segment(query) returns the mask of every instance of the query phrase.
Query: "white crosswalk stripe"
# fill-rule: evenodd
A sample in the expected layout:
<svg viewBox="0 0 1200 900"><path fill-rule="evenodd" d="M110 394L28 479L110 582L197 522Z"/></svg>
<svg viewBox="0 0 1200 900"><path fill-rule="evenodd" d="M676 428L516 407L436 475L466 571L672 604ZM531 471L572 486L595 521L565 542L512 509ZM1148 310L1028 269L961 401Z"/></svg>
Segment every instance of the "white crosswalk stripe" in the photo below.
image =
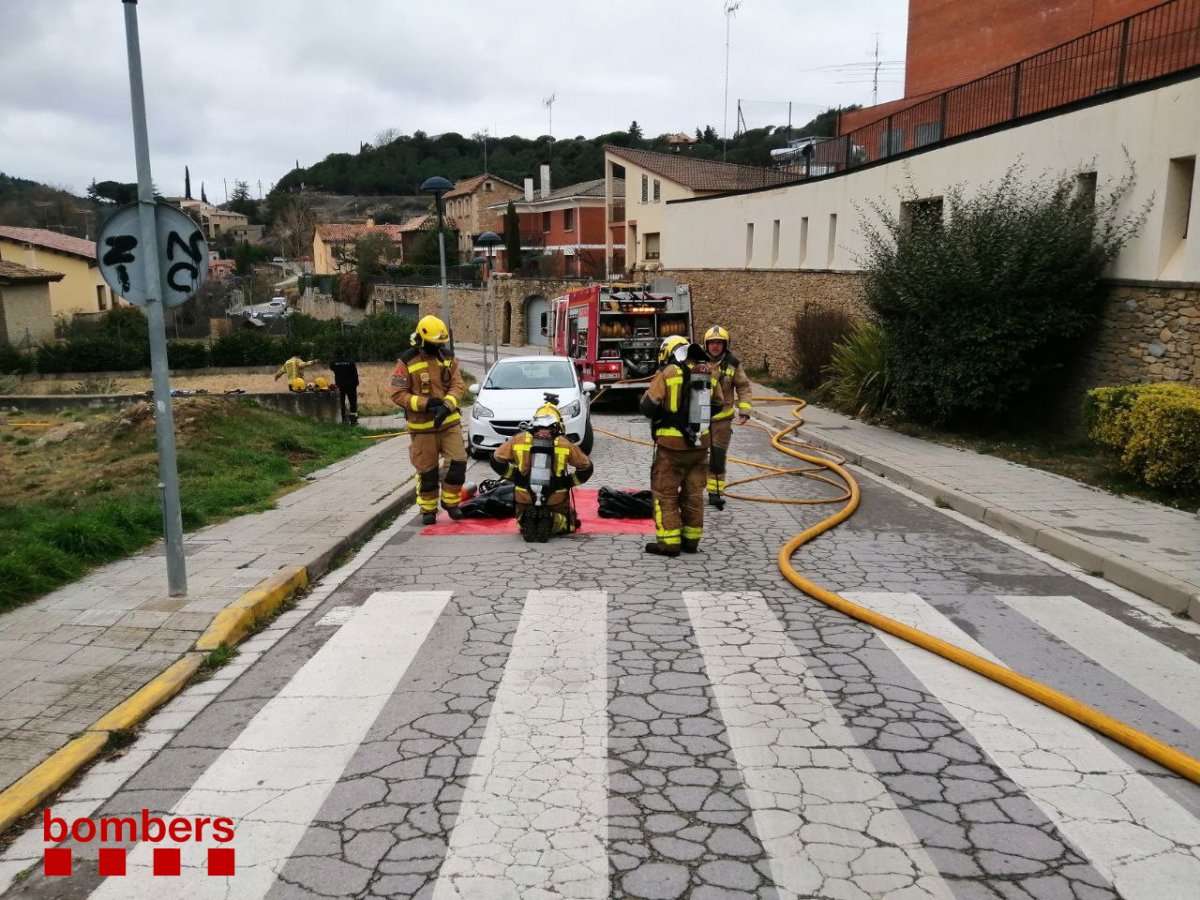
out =
<svg viewBox="0 0 1200 900"><path fill-rule="evenodd" d="M1064 836L1080 849L1096 869L1128 900L1194 900L1200 881L1200 823L1083 726L997 684L897 638L883 634L885 642L1004 770L1048 815ZM864 592L847 594L850 599L993 661L1001 662L917 594Z"/></svg>
<svg viewBox="0 0 1200 900"><path fill-rule="evenodd" d="M1197 687L1200 683L1200 665L1178 653L1165 652L1163 645L1144 634L1072 596L998 596L998 600L1004 602L1041 627L1193 725L1200 728L1200 704L1197 700Z"/></svg>
<svg viewBox="0 0 1200 900"><path fill-rule="evenodd" d="M684 598L754 815L755 826L770 860L772 873L782 897L863 897L863 887L893 875L897 886L878 896L949 899L953 896L836 710L808 672L796 648L760 594L684 592ZM846 866L846 847L854 846L859 879Z"/></svg>
<svg viewBox="0 0 1200 900"><path fill-rule="evenodd" d="M599 592L533 591L528 596L472 772L434 893L434 899L471 898L482 900L519 900L523 897L602 898L609 896L607 848L608 756L607 677L607 595Z"/></svg>
<svg viewBox="0 0 1200 900"><path fill-rule="evenodd" d="M382 592L373 594L272 700L266 704L225 752L206 770L171 812L176 816L230 816L235 824L236 875L232 879L207 876L204 858L196 856L197 847L163 842L156 846L181 846L182 875L167 882L151 874L151 846L141 842L129 856L127 876L107 879L92 896L100 898L161 898L166 890L188 898L264 897L379 713L392 694L450 598L451 591L424 592Z"/></svg>

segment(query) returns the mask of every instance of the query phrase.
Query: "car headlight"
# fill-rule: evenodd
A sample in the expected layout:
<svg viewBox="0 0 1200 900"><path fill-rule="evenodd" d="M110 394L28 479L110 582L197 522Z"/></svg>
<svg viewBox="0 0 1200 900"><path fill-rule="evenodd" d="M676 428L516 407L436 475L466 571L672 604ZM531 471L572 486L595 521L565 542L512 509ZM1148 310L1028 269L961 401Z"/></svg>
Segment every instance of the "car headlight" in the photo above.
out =
<svg viewBox="0 0 1200 900"><path fill-rule="evenodd" d="M576 400L560 408L560 411L564 418L572 418L578 415L581 410L581 405L579 400Z"/></svg>
<svg viewBox="0 0 1200 900"><path fill-rule="evenodd" d="M472 411L472 416L477 419L489 419L495 416L494 415L493 411L477 402L473 404Z"/></svg>

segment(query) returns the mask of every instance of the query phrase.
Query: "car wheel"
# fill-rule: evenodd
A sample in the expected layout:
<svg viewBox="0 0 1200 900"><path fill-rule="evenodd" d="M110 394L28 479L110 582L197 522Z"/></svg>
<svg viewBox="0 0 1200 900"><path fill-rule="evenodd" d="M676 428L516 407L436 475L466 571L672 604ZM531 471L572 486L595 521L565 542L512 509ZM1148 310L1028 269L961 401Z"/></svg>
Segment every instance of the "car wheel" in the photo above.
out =
<svg viewBox="0 0 1200 900"><path fill-rule="evenodd" d="M589 416L586 423L584 434L579 446L586 453L591 453L594 442L594 434L592 424Z"/></svg>
<svg viewBox="0 0 1200 900"><path fill-rule="evenodd" d="M474 459L479 460L489 460L493 452L486 449L481 449L472 447L469 451L470 456Z"/></svg>

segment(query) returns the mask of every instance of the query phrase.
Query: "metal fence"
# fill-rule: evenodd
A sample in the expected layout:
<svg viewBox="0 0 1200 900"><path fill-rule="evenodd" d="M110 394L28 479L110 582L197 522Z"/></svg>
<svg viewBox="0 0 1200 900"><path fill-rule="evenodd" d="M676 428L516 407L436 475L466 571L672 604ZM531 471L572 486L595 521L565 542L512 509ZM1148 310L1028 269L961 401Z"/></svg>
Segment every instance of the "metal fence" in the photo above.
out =
<svg viewBox="0 0 1200 900"><path fill-rule="evenodd" d="M842 171L1016 120L1135 84L1200 65L1200 0L1172 0L947 91L815 147L812 163L824 173Z"/></svg>

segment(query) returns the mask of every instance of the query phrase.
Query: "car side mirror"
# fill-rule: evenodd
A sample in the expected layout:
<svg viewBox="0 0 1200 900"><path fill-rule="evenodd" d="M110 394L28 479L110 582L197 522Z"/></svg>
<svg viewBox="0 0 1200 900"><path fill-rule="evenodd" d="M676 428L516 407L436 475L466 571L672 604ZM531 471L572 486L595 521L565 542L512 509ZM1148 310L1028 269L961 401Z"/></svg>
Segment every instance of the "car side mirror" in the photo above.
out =
<svg viewBox="0 0 1200 900"><path fill-rule="evenodd" d="M480 392L481 388L480 384L478 382L474 382L468 386L468 392L474 396L478 396Z"/></svg>
<svg viewBox="0 0 1200 900"><path fill-rule="evenodd" d="M584 381L582 384L582 391L586 394L594 393L597 389L597 385L593 382L589 381Z"/></svg>

